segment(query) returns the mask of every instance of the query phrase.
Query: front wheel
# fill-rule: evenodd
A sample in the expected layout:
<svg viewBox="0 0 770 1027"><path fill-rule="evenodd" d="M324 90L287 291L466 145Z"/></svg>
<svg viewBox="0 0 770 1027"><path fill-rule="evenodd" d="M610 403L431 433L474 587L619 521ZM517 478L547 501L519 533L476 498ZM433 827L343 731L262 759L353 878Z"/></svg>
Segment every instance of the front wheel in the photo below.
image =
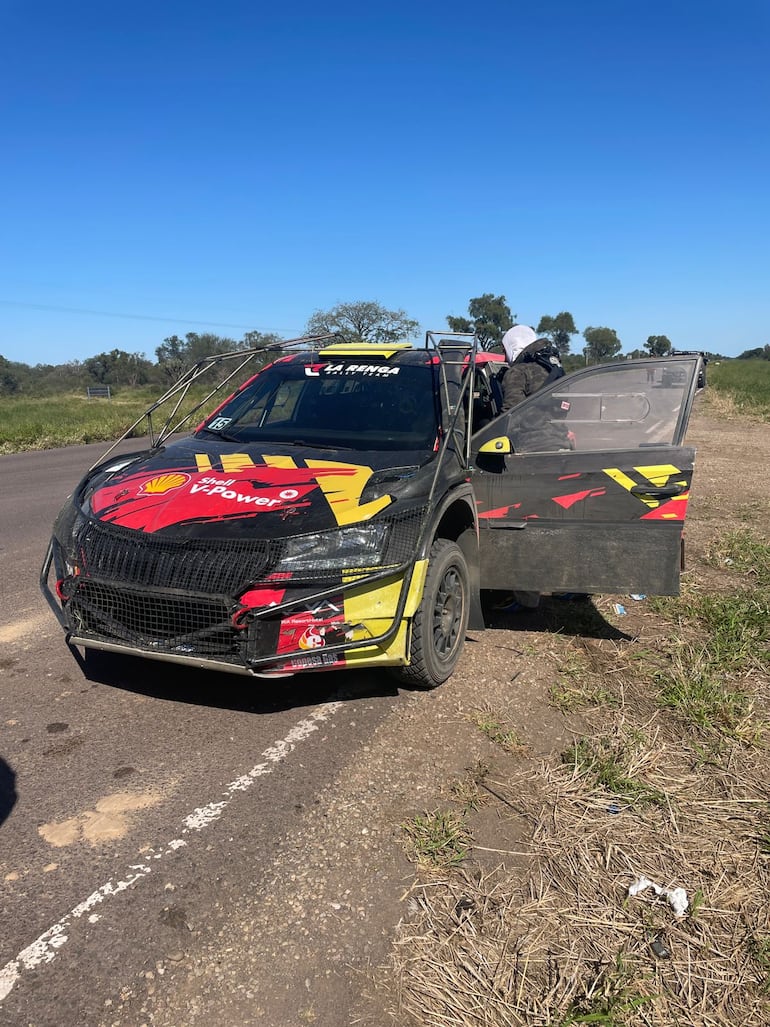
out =
<svg viewBox="0 0 770 1027"><path fill-rule="evenodd" d="M409 652L410 665L399 669L398 677L415 688L433 689L452 675L464 644L469 614L469 574L465 556L457 543L444 539L437 539L431 547L422 599L413 619Z"/></svg>

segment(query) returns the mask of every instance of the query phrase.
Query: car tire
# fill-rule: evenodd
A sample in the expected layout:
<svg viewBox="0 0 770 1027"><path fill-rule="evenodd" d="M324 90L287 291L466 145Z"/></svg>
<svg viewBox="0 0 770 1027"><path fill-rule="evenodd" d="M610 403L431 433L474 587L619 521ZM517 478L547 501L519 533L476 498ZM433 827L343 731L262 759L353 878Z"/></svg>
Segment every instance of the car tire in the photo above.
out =
<svg viewBox="0 0 770 1027"><path fill-rule="evenodd" d="M467 563L463 552L456 543L445 539L437 539L431 547L422 599L412 621L409 651L410 665L398 669L398 676L404 683L420 689L432 689L444 682L453 673L463 647L469 617L470 581Z"/></svg>

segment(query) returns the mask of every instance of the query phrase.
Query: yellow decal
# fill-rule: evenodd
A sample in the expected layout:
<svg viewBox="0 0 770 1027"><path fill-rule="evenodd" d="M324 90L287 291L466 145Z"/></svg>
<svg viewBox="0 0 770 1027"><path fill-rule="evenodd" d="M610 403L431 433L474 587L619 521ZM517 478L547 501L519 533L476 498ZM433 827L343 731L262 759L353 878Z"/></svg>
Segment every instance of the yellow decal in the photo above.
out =
<svg viewBox="0 0 770 1027"><path fill-rule="evenodd" d="M618 468L607 468L603 469L608 476L623 488L630 492L633 488L643 486L647 481L654 487L662 487L668 484L672 476L682 474L681 470L672 465L644 465L632 468L646 481L635 480ZM660 506L660 500L650 497L637 494L638 498L650 508L654 509ZM686 478L675 484L687 485Z"/></svg>
<svg viewBox="0 0 770 1027"><path fill-rule="evenodd" d="M388 358L399 352L412 349L411 344L407 342L390 344L374 343L342 343L332 344L319 351L319 356L367 356L376 355Z"/></svg>
<svg viewBox="0 0 770 1027"><path fill-rule="evenodd" d="M263 456L264 463L268 466L276 468L293 469L297 469L297 465L292 457L288 456L283 456L275 455L273 456Z"/></svg>
<svg viewBox="0 0 770 1027"><path fill-rule="evenodd" d="M314 477L324 494L339 526L347 525L368 519L391 504L391 497L386 495L362 504L360 500L363 490L373 473L371 468L366 466L307 459L306 464L310 470L318 472ZM259 469L248 454L221 454L222 473L233 474L245 470ZM290 456L272 455L262 455L264 465L272 468L290 470L302 470ZM203 454L196 454L196 462L199 473L212 470L209 458Z"/></svg>
<svg viewBox="0 0 770 1027"><path fill-rule="evenodd" d="M609 468L611 469L604 469L604 472L625 489L630 492L631 488L638 484L638 483L629 477L623 472L618 469Z"/></svg>
<svg viewBox="0 0 770 1027"><path fill-rule="evenodd" d="M383 496L362 505L360 501L362 492L373 472L371 468L363 466L312 460L307 460L306 464L310 468L322 471L317 477L318 484L322 490L339 525L347 525L370 518L392 503L390 496Z"/></svg>
<svg viewBox="0 0 770 1027"><path fill-rule="evenodd" d="M221 454L220 460L222 472L227 474L234 473L246 469L252 469L256 466L248 454ZM207 454L195 454L195 457L197 469L200 473L211 472L213 469L210 458Z"/></svg>
<svg viewBox="0 0 770 1027"><path fill-rule="evenodd" d="M360 664L367 667L376 665L385 666L404 666L407 660L408 622L402 621L394 638L384 647L379 646L363 647L349 650L344 653L345 664L350 667ZM377 634L381 634L389 626L389 622L385 621L378 623L370 622Z"/></svg>
<svg viewBox="0 0 770 1027"><path fill-rule="evenodd" d="M396 611L402 581L400 579L386 585L373 588L369 587L353 592L348 591L344 592L344 610L345 618L352 623L366 623L374 619L392 619Z"/></svg>
<svg viewBox="0 0 770 1027"><path fill-rule="evenodd" d="M409 623L421 601L427 570L427 561L419 560L414 566L403 616L396 635L386 647L364 647L345 652L345 662L349 666L359 663L363 664L404 665L407 659L409 632ZM373 637L383 634L391 624L396 612L402 583L400 579L377 588L364 588L358 591L346 591L344 595L344 613L346 620L366 628Z"/></svg>
<svg viewBox="0 0 770 1027"><path fill-rule="evenodd" d="M665 486L672 475L680 474L681 470L671 465L650 465L648 466L638 466L634 469L644 476L654 485L660 487Z"/></svg>
<svg viewBox="0 0 770 1027"><path fill-rule="evenodd" d="M234 473L247 469L254 469L256 466L251 458L246 454L222 454L221 459L222 469L225 474Z"/></svg>

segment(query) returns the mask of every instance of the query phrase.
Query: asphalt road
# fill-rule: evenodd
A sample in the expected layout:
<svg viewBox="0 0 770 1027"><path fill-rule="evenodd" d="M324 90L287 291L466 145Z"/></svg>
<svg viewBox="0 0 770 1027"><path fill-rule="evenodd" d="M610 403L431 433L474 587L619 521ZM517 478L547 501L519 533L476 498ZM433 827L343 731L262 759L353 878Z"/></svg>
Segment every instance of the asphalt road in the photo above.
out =
<svg viewBox="0 0 770 1027"><path fill-rule="evenodd" d="M280 840L299 828L307 810L322 804L332 781L352 763L379 723L411 698L397 692L386 676L349 673L311 676L268 682L98 654L84 664L74 658L38 587L39 570L55 514L83 472L105 449L99 445L0 457L0 888L0 1024L64 1027L110 1023L123 994L137 978L172 972L193 946L219 934L243 897L268 886Z"/></svg>

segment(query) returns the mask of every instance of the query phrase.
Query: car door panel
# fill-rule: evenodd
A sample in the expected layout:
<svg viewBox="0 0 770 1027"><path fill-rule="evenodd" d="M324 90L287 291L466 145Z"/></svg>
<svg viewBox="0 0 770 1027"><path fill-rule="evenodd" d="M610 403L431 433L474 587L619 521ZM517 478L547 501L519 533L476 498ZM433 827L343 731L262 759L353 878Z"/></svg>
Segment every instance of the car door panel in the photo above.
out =
<svg viewBox="0 0 770 1027"><path fill-rule="evenodd" d="M482 588L542 591L613 592L644 592L650 594L676 594L678 590L682 534L694 459L694 449L675 446L658 452L659 464L640 463L638 449L609 454L513 455L504 458L506 470L474 478L477 493L480 539L480 568ZM581 471L570 470L579 463Z"/></svg>
<svg viewBox="0 0 770 1027"><path fill-rule="evenodd" d="M611 365L560 380L486 427L473 438L473 478L479 520L481 588L536 591L678 593L682 557L682 535L696 451L681 445L696 379L698 360L678 362L674 388L669 373L664 380L662 361L647 360L618 374ZM511 437L516 451L499 455L478 450L496 435ZM588 448L581 450L581 437Z"/></svg>

